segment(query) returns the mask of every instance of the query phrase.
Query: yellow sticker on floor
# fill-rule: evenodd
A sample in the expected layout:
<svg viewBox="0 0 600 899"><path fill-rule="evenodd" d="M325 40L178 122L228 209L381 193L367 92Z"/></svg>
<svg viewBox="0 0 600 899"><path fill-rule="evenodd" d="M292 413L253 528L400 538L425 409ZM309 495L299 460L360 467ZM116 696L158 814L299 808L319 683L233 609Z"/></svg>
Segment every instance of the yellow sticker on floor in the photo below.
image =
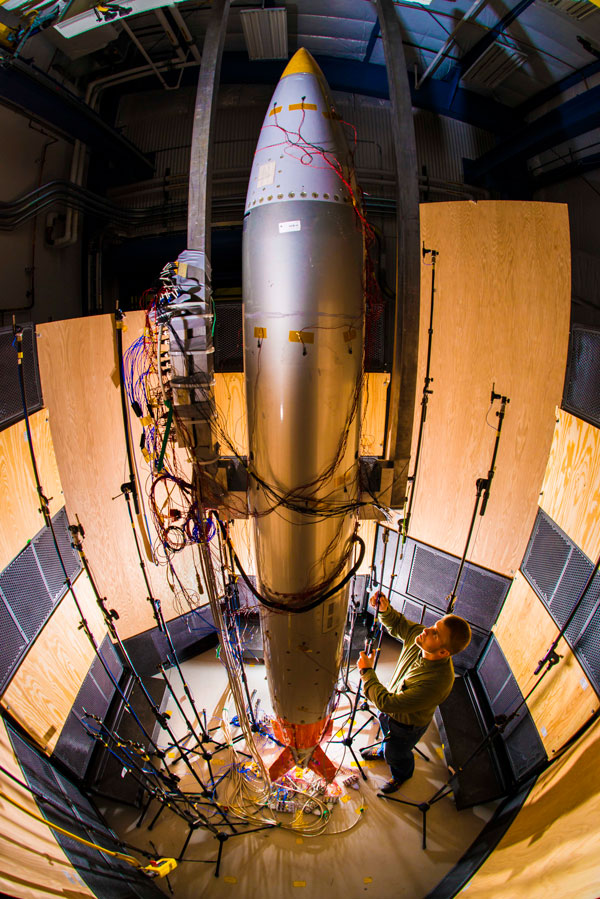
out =
<svg viewBox="0 0 600 899"><path fill-rule="evenodd" d="M373 879L370 877L366 877L362 880L365 884L369 884L373 882Z"/></svg>
<svg viewBox="0 0 600 899"><path fill-rule="evenodd" d="M341 797L341 801L345 803L347 803L348 802L350 798L348 795L345 795Z"/></svg>
<svg viewBox="0 0 600 899"><path fill-rule="evenodd" d="M296 843L299 844L303 844L303 838L301 837L297 837L296 839Z"/></svg>
<svg viewBox="0 0 600 899"><path fill-rule="evenodd" d="M237 883L237 878L232 876L226 876L223 878L223 882L233 884Z"/></svg>
<svg viewBox="0 0 600 899"><path fill-rule="evenodd" d="M304 881L294 881L293 884L294 887L304 887L306 886L306 882Z"/></svg>

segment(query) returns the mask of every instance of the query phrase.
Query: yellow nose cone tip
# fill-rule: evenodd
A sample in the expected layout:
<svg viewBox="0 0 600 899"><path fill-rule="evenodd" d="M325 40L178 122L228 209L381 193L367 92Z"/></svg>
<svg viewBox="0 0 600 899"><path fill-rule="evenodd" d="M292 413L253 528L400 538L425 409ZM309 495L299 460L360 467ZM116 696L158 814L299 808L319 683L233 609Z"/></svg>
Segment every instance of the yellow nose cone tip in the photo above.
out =
<svg viewBox="0 0 600 899"><path fill-rule="evenodd" d="M291 59L281 77L285 77L294 74L311 74L322 78L321 70L310 53L310 52L303 48L300 48Z"/></svg>

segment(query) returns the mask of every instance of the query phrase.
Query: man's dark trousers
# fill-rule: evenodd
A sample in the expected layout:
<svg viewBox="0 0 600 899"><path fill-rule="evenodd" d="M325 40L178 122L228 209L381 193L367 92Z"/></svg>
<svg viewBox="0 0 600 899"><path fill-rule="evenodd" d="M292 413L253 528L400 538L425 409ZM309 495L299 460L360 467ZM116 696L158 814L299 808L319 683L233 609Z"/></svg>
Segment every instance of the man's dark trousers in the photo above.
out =
<svg viewBox="0 0 600 899"><path fill-rule="evenodd" d="M395 780L403 781L411 777L414 771L415 764L413 750L416 745L427 729L428 725L419 727L400 723L383 712L379 712L379 722L384 736L383 749L383 756L391 771L392 776Z"/></svg>

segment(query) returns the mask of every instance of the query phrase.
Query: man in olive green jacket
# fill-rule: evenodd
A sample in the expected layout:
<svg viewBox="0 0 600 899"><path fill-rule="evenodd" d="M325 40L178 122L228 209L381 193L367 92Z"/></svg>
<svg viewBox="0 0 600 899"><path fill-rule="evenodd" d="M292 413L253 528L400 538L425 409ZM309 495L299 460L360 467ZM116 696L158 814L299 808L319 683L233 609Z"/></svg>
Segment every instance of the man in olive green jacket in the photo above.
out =
<svg viewBox="0 0 600 899"><path fill-rule="evenodd" d="M392 608L385 594L377 593L370 600L371 605L378 610L378 616L390 635L403 641L403 648L387 688L379 681L374 669L375 651L369 655L364 651L360 653L358 668L362 678L365 695L379 709L379 720L384 737L382 750L363 750L363 758L384 758L390 767L393 778L380 789L384 793L394 793L403 782L412 776L415 762L412 750L426 730L438 705L450 694L454 681L453 655L463 650L469 644L471 636L470 627L464 619L454 615L446 615L428 628L409 620Z"/></svg>

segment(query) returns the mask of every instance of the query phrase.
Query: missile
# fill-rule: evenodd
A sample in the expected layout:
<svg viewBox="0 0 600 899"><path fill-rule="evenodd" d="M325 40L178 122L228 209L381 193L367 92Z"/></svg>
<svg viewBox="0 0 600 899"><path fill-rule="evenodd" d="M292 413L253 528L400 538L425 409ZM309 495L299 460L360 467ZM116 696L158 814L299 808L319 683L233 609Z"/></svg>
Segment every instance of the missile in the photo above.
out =
<svg viewBox="0 0 600 899"><path fill-rule="evenodd" d="M349 578L356 553L359 427L364 342L363 221L343 126L335 112L323 74L310 54L302 48L294 55L282 75L265 116L253 162L245 208L243 241L244 352L249 442L249 512L253 520L261 626L268 683L274 714L274 735L283 748L269 768L273 781L295 764L313 769L330 780L337 771L319 744L331 731L330 719L341 661L348 602Z"/></svg>

